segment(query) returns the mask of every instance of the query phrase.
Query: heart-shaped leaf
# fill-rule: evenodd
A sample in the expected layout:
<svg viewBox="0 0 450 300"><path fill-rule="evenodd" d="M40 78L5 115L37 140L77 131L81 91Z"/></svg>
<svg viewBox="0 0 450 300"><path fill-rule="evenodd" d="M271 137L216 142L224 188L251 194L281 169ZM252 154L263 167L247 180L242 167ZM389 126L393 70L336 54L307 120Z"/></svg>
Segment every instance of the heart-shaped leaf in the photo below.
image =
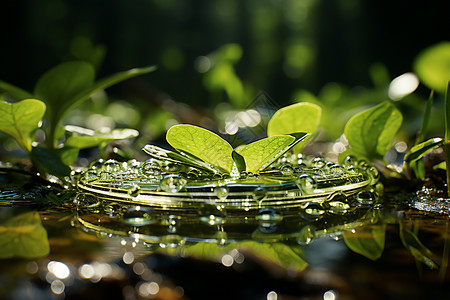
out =
<svg viewBox="0 0 450 300"><path fill-rule="evenodd" d="M66 131L69 135L65 142L65 146L69 146L76 147L80 149L83 149L97 146L103 143L113 142L112 141L125 139L137 137L140 134L137 130L125 128L126 129L115 129L111 131L107 132L98 132L89 129L76 126L65 126Z"/></svg>
<svg viewBox="0 0 450 300"><path fill-rule="evenodd" d="M301 102L279 109L272 117L268 124L267 132L268 136L279 135L288 135L297 132L303 132L310 133L310 136L296 146L293 150L297 153L300 153L303 148L312 137L319 127L321 116L321 107L315 104L306 102Z"/></svg>
<svg viewBox="0 0 450 300"><path fill-rule="evenodd" d="M14 217L0 224L0 258L3 259L14 257L28 258L28 259L41 257L45 256L49 253L50 249L47 237L47 233L45 229L42 225L40 217L38 212L28 212Z"/></svg>
<svg viewBox="0 0 450 300"><path fill-rule="evenodd" d="M232 153L233 149L229 143L214 133L206 129L192 125L182 124L173 126L168 131L166 137L167 141L172 147L181 152L195 157L218 168L221 172L230 173L232 169L234 162L232 158Z"/></svg>
<svg viewBox="0 0 450 300"><path fill-rule="evenodd" d="M39 124L45 114L46 106L43 102L35 99L28 99L12 104L4 102L0 102L0 130L13 137L25 151L30 152L31 150L32 135L39 126Z"/></svg>
<svg viewBox="0 0 450 300"><path fill-rule="evenodd" d="M384 156L392 146L392 141L402 123L402 115L391 102L385 102L376 106L354 115L347 123L345 127L344 132L349 144L354 152L361 156L364 156L370 159L382 159Z"/></svg>
<svg viewBox="0 0 450 300"><path fill-rule="evenodd" d="M288 135L278 135L276 136L272 136L252 143L236 149L235 151L243 157L244 157L246 167L246 171L252 172L256 172L261 171L271 164L293 146L294 141L296 141L295 137Z"/></svg>

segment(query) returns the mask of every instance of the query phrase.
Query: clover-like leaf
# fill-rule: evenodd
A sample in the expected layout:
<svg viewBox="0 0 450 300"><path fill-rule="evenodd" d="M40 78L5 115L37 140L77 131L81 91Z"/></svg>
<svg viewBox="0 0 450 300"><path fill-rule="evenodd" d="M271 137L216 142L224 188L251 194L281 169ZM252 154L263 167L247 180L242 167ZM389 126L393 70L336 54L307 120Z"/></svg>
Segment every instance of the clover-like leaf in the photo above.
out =
<svg viewBox="0 0 450 300"><path fill-rule="evenodd" d="M25 151L30 152L31 150L32 135L39 125L45 113L46 105L41 101L34 99L28 99L12 104L4 102L0 102L0 130L13 137Z"/></svg>
<svg viewBox="0 0 450 300"><path fill-rule="evenodd" d="M370 159L379 159L384 157L384 156L392 146L392 142L402 123L402 115L391 102L385 102L361 112L353 116L347 123L345 127L344 132L349 144L354 152L360 156L364 156Z"/></svg>
<svg viewBox="0 0 450 300"><path fill-rule="evenodd" d="M65 146L69 146L76 147L80 149L83 149L97 146L103 143L108 143L116 140L120 140L137 137L140 133L136 130L127 128L121 129L114 129L108 132L99 132L89 129L76 126L65 126L65 130L69 135L65 142Z"/></svg>
<svg viewBox="0 0 450 300"><path fill-rule="evenodd" d="M229 143L216 134L204 128L186 124L181 124L170 127L165 138L172 147L181 152L195 157L218 168L221 172L230 173L232 169L234 162L232 158L232 153L233 149Z"/></svg>
<svg viewBox="0 0 450 300"><path fill-rule="evenodd" d="M268 124L267 132L268 136L279 135L288 135L297 132L303 132L310 133L310 136L294 147L294 152L299 153L311 138L318 128L320 123L322 109L318 105L306 102L301 102L281 108L274 114Z"/></svg>
<svg viewBox="0 0 450 300"><path fill-rule="evenodd" d="M305 138L309 134L303 133L299 133L291 135L278 135L269 137L238 148L235 151L243 157L245 162L246 171L253 172L257 172L262 171L270 165L290 149Z"/></svg>
<svg viewBox="0 0 450 300"><path fill-rule="evenodd" d="M27 258L28 259L41 257L45 256L49 253L50 249L47 237L47 233L41 222L40 216L38 212L27 212L20 215L12 217L12 218L0 224L0 258L3 259L15 257Z"/></svg>

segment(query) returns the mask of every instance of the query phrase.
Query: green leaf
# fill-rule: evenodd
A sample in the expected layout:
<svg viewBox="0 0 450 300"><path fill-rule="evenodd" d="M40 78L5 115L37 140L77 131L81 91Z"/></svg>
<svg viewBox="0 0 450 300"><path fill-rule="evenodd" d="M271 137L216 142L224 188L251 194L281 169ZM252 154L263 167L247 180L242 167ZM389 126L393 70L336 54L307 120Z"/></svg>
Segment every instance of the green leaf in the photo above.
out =
<svg viewBox="0 0 450 300"><path fill-rule="evenodd" d="M446 41L447 42L442 42L429 47L422 51L416 58L414 62L414 69L421 81L431 89L443 94L446 90L447 84L450 79L450 42Z"/></svg>
<svg viewBox="0 0 450 300"><path fill-rule="evenodd" d="M246 165L244 157L234 150L233 149L232 156L233 160L235 163L237 169L239 173L246 171Z"/></svg>
<svg viewBox="0 0 450 300"><path fill-rule="evenodd" d="M206 129L191 125L182 124L173 126L168 130L166 137L169 144L178 151L195 157L218 168L221 172L230 173L232 169L234 162L232 158L232 152L233 150L230 144L214 133Z"/></svg>
<svg viewBox="0 0 450 300"><path fill-rule="evenodd" d="M441 138L432 138L428 140L414 146L413 146L404 158L405 163L406 162L412 162L421 159L425 154L434 149L444 144L444 140Z"/></svg>
<svg viewBox="0 0 450 300"><path fill-rule="evenodd" d="M296 141L295 137L288 135L278 135L266 138L238 148L235 151L243 157L244 157L246 167L246 171L253 172L257 172L263 170L271 164L293 146L291 145Z"/></svg>
<svg viewBox="0 0 450 300"><path fill-rule="evenodd" d="M414 232L413 232L406 226L400 223L400 237L403 244L411 253L415 258L418 261L422 262L431 268L437 268L441 261L440 257L435 254L422 243Z"/></svg>
<svg viewBox="0 0 450 300"><path fill-rule="evenodd" d="M93 130L88 129L76 126L65 126L66 132L69 134L65 142L65 146L78 147L76 148L83 149L97 146L103 143L108 143L113 141L137 137L140 133L136 130L132 129L115 129L111 131L107 132L97 132Z"/></svg>
<svg viewBox="0 0 450 300"><path fill-rule="evenodd" d="M95 77L95 72L93 67L88 63L80 61L72 61L63 63L54 67L42 75L36 84L34 93L36 97L43 100L48 105L48 111L47 111L50 122L60 123L58 122L63 116L67 107L70 106L78 94L92 85Z"/></svg>
<svg viewBox="0 0 450 300"><path fill-rule="evenodd" d="M14 98L18 100L28 99L29 98L33 98L32 94L18 87L6 82L0 80L0 91L3 91L7 93Z"/></svg>
<svg viewBox="0 0 450 300"><path fill-rule="evenodd" d="M344 132L349 144L354 152L361 156L365 156L371 159L382 159L384 156L392 146L392 141L400 127L402 122L402 114L396 109L394 105L389 102L385 102L376 106L354 115L347 123L345 127Z"/></svg>
<svg viewBox="0 0 450 300"><path fill-rule="evenodd" d="M189 166L210 172L215 173L220 172L215 167L202 161L195 157L188 155L185 153L181 153L181 154L171 151L152 145L146 145L142 150L152 157L158 160L168 161L185 165Z"/></svg>
<svg viewBox="0 0 450 300"><path fill-rule="evenodd" d="M39 170L42 170L60 178L70 175L71 169L66 162L72 162L75 151L78 155L78 148L49 149L41 147L33 147L31 151L31 156L34 162L37 166Z"/></svg>
<svg viewBox="0 0 450 300"><path fill-rule="evenodd" d="M310 133L310 136L296 146L293 150L299 154L304 147L312 137L319 127L322 109L318 105L306 102L302 102L300 103L294 104L280 109L274 114L268 124L267 132L269 136L289 134L297 132L303 132Z"/></svg>
<svg viewBox="0 0 450 300"><path fill-rule="evenodd" d="M49 254L50 249L47 237L47 233L41 222L40 216L38 212L28 212L14 217L0 224L0 258L3 259L17 257L29 259L41 257L45 256Z"/></svg>
<svg viewBox="0 0 450 300"><path fill-rule="evenodd" d="M12 104L4 102L0 102L0 130L13 137L25 151L30 152L31 150L32 135L39 126L39 124L45 113L46 107L43 102L35 99L28 99Z"/></svg>
<svg viewBox="0 0 450 300"><path fill-rule="evenodd" d="M385 235L386 225L367 226L361 227L355 229L351 231L345 231L343 236L346 244L351 250L368 258L372 260L378 259L382 254L384 249L385 243Z"/></svg>

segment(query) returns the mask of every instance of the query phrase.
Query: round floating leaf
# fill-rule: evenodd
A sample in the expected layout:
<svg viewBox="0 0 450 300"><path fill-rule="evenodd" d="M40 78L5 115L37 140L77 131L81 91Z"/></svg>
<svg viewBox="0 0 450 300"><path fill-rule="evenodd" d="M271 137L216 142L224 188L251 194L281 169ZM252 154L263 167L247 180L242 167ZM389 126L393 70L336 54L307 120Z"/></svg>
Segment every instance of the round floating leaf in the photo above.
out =
<svg viewBox="0 0 450 300"><path fill-rule="evenodd" d="M243 157L245 161L246 171L252 172L256 172L261 171L271 164L283 154L285 153L287 148L296 140L293 136L285 135L279 135L275 136L272 136L252 143L236 149L235 151Z"/></svg>
<svg viewBox="0 0 450 300"><path fill-rule="evenodd" d="M66 130L69 134L65 142L65 146L69 146L76 147L80 149L83 149L97 146L103 143L113 142L112 141L125 139L137 137L140 134L137 130L125 128L126 129L115 129L111 131L107 132L98 132L88 129L76 126L65 126Z"/></svg>
<svg viewBox="0 0 450 300"><path fill-rule="evenodd" d="M39 126L39 124L45 114L46 106L43 102L35 99L28 99L12 104L4 102L0 102L0 130L15 138L21 147L28 152L31 150L32 135Z"/></svg>
<svg viewBox="0 0 450 300"><path fill-rule="evenodd" d="M379 159L384 157L384 156L392 146L392 141L396 134L402 123L402 115L391 102L385 102L376 106L354 115L347 123L345 127L344 132L350 146L355 154L366 157L370 159Z"/></svg>
<svg viewBox="0 0 450 300"><path fill-rule="evenodd" d="M370 227L363 227L357 228L352 231L345 231L343 236L346 244L351 250L368 258L372 260L378 259L382 254L384 249L385 243L385 235L386 225L378 225Z"/></svg>
<svg viewBox="0 0 450 300"><path fill-rule="evenodd" d="M446 90L447 84L450 79L450 42L441 42L425 49L417 56L414 62L414 69L421 81L431 89L443 94Z"/></svg>
<svg viewBox="0 0 450 300"><path fill-rule="evenodd" d="M306 102L301 102L282 108L275 113L269 122L267 130L268 136L288 134L299 132L305 132L311 135L294 147L294 151L298 153L300 152L312 137L312 136L317 130L319 126L321 117L321 109L318 105Z"/></svg>
<svg viewBox="0 0 450 300"><path fill-rule="evenodd" d="M182 124L173 126L168 130L166 137L169 144L174 148L179 151L195 157L218 168L221 172L230 173L233 166L232 152L233 150L230 144L223 139L221 137L210 131L193 125Z"/></svg>

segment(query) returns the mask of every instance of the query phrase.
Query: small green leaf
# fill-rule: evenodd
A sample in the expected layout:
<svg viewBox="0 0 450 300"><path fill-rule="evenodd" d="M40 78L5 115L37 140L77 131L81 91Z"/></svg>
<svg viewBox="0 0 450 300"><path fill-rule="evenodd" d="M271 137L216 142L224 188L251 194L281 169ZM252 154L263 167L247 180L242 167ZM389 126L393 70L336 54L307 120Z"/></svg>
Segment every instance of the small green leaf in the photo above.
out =
<svg viewBox="0 0 450 300"><path fill-rule="evenodd" d="M74 152L75 150L78 154L78 148L62 149L54 149L50 150L46 148L40 147L33 147L31 151L31 156L34 162L37 166L39 170L42 170L58 177L61 178L70 174L71 168L63 160L69 161L73 160Z"/></svg>
<svg viewBox="0 0 450 300"><path fill-rule="evenodd" d="M46 256L50 251L50 249L47 237L47 233L41 222L40 216L38 212L27 212L0 223L0 258L3 259L15 257L30 259Z"/></svg>
<svg viewBox="0 0 450 300"><path fill-rule="evenodd" d="M294 136L284 135L279 135L275 136L272 136L252 143L241 147L236 149L237 153L244 157L246 167L246 171L252 172L256 172L261 171L272 163L281 155L286 152L282 150L284 150L292 144L295 140Z"/></svg>
<svg viewBox="0 0 450 300"><path fill-rule="evenodd" d="M400 127L402 122L402 115L391 102L385 102L376 106L354 115L347 123L345 127L344 132L349 144L354 152L361 156L367 157L371 159L382 159L384 156L392 146L392 140Z"/></svg>
<svg viewBox="0 0 450 300"><path fill-rule="evenodd" d="M65 126L66 131L69 135L65 142L65 146L69 146L76 147L80 149L83 149L97 146L103 143L108 143L113 141L137 137L140 133L136 130L132 129L115 129L111 131L107 132L98 132L88 129L76 126Z"/></svg>
<svg viewBox="0 0 450 300"><path fill-rule="evenodd" d="M46 106L42 101L31 99L28 99L12 104L4 102L0 102L0 130L16 139L19 144L25 151L30 152L31 150L32 135L37 128L45 113Z"/></svg>
<svg viewBox="0 0 450 300"><path fill-rule="evenodd" d="M382 254L384 249L385 243L385 236L386 224L383 225L369 226L357 228L351 231L345 231L343 236L346 244L351 250L368 258L372 260L378 259Z"/></svg>
<svg viewBox="0 0 450 300"><path fill-rule="evenodd" d="M230 173L232 169L234 162L232 158L232 152L233 150L230 144L214 133L206 129L191 125L182 124L173 126L168 131L166 137L167 141L172 147L181 152L195 157L218 168L221 172Z"/></svg>
<svg viewBox="0 0 450 300"><path fill-rule="evenodd" d="M236 167L239 173L246 171L246 165L244 157L234 150L233 149L232 156L234 163L235 161Z"/></svg>
<svg viewBox="0 0 450 300"><path fill-rule="evenodd" d="M31 93L11 84L0 80L0 91L4 91L17 100L21 100L31 98L33 97Z"/></svg>
<svg viewBox="0 0 450 300"><path fill-rule="evenodd" d="M428 140L416 145L412 147L405 157L404 160L406 162L412 162L421 159L425 154L434 149L443 145L445 141L441 138L432 138Z"/></svg>
<svg viewBox="0 0 450 300"><path fill-rule="evenodd" d="M450 42L446 41L447 42L442 42L429 47L422 51L416 58L414 62L414 69L421 81L431 89L443 94L446 89L448 80L450 79Z"/></svg>
<svg viewBox="0 0 450 300"><path fill-rule="evenodd" d="M234 150L244 158L246 167L246 171L253 172L257 172L262 171L270 165L298 143L303 140L309 134L303 133L294 133L291 135L278 135L269 137L238 148Z"/></svg>
<svg viewBox="0 0 450 300"><path fill-rule="evenodd" d="M267 132L269 136L290 134L297 132L303 132L310 133L310 136L296 146L293 150L297 153L299 153L312 137L319 127L321 116L321 107L315 104L306 102L301 102L279 109L272 117L268 124Z"/></svg>

